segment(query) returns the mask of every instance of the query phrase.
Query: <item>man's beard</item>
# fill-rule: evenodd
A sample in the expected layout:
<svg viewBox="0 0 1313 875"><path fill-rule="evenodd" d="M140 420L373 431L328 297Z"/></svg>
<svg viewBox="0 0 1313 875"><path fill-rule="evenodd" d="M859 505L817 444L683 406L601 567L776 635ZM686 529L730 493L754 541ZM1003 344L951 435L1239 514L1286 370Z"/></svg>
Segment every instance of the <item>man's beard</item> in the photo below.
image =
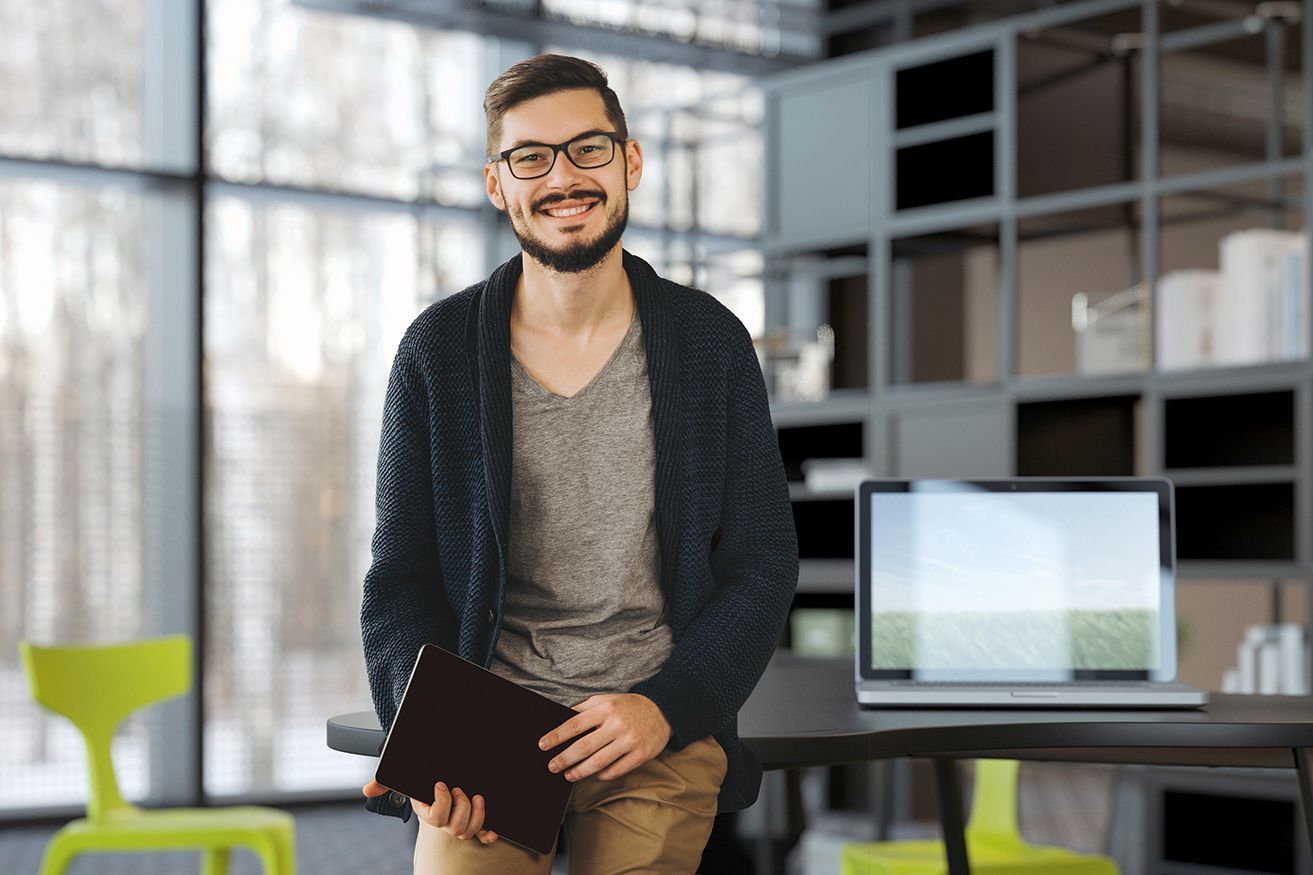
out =
<svg viewBox="0 0 1313 875"><path fill-rule="evenodd" d="M572 243L560 249L553 248L532 233L522 211L512 208L510 225L523 251L546 268L557 273L582 273L595 268L620 240L626 227L628 218L628 201L626 192L620 212L615 215L595 241ZM550 198L537 206L536 211L548 207L553 203L577 197L573 195ZM604 209L607 203L605 194L600 191L584 193L598 199L598 208Z"/></svg>

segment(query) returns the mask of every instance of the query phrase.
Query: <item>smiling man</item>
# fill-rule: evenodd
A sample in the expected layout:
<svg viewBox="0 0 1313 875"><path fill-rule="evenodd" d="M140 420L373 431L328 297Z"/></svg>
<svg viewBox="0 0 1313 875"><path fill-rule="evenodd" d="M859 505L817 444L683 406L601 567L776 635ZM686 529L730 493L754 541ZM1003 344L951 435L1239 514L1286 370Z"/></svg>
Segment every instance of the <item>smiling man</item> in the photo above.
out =
<svg viewBox="0 0 1313 875"><path fill-rule="evenodd" d="M787 488L755 352L744 326L710 295L666 281L620 245L628 216L628 195L641 180L643 156L603 71L581 59L545 54L510 67L487 90L487 196L507 216L523 251L482 282L431 306L414 321L400 344L389 381L378 467L377 524L361 610L364 649L373 698L382 726L391 725L419 645L431 641L579 712L539 741L543 749L573 740L548 766L576 784L565 821L571 873L694 872L717 812L750 806L759 791L760 765L737 737L737 715L773 652L796 586L798 558ZM432 807L369 783L370 810L421 820L415 853L416 873L548 873L553 860L497 839L496 800L435 778Z"/></svg>

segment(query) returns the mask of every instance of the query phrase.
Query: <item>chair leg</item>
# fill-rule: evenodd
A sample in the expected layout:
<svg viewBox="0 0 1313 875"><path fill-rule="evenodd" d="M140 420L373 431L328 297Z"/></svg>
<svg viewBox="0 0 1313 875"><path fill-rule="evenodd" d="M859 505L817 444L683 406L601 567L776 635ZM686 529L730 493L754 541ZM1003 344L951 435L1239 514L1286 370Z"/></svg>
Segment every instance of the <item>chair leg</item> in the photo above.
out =
<svg viewBox="0 0 1313 875"><path fill-rule="evenodd" d="M79 849L63 839L64 837L57 834L49 842L44 853L39 875L62 875L74 857L79 853Z"/></svg>
<svg viewBox="0 0 1313 875"><path fill-rule="evenodd" d="M208 848L203 851L201 875L227 875L230 852L228 848Z"/></svg>
<svg viewBox="0 0 1313 875"><path fill-rule="evenodd" d="M259 842L252 845L252 849L261 861L264 875L296 875L294 836L276 832L267 835Z"/></svg>

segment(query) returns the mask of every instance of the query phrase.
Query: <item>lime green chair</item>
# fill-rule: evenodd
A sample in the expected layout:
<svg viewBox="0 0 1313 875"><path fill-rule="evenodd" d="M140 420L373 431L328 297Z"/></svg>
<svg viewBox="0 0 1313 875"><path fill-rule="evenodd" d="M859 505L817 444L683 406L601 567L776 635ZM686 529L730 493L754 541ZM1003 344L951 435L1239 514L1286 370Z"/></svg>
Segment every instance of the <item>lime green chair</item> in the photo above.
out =
<svg viewBox="0 0 1313 875"><path fill-rule="evenodd" d="M122 720L137 708L185 693L190 688L191 644L187 636L174 636L120 645L42 647L21 641L19 651L36 701L75 723L87 745L90 788L87 816L61 827L47 846L40 875L61 875L75 856L90 851L112 852L196 849L202 851L202 875L224 875L232 847L248 847L261 859L266 875L294 875L294 821L289 814L275 809L249 806L224 808L144 810L122 800L111 761L111 738Z"/></svg>
<svg viewBox="0 0 1313 875"><path fill-rule="evenodd" d="M1117 867L1108 857L1080 854L1057 847L1030 845L1023 841L1018 831L1016 808L1019 763L1011 760L977 760L970 818L964 832L971 872L995 875L1034 875L1041 872L1057 875L1118 875ZM889 841L885 842L848 844L842 850L842 875L941 875L947 871L944 847L941 841Z"/></svg>

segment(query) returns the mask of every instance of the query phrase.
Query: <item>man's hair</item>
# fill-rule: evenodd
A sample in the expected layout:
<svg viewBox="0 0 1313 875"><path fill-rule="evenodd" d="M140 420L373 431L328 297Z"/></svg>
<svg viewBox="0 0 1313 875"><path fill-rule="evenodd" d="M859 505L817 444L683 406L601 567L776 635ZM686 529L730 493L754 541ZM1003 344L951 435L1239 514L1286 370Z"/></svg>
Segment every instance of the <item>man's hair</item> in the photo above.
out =
<svg viewBox="0 0 1313 875"><path fill-rule="evenodd" d="M542 54L517 63L498 76L487 88L483 105L487 120L487 157L496 159L503 130L504 114L518 104L543 96L571 89L592 89L601 97L608 120L620 137L629 138L625 116L615 92L609 87L606 74L599 66L579 58L553 54Z"/></svg>

